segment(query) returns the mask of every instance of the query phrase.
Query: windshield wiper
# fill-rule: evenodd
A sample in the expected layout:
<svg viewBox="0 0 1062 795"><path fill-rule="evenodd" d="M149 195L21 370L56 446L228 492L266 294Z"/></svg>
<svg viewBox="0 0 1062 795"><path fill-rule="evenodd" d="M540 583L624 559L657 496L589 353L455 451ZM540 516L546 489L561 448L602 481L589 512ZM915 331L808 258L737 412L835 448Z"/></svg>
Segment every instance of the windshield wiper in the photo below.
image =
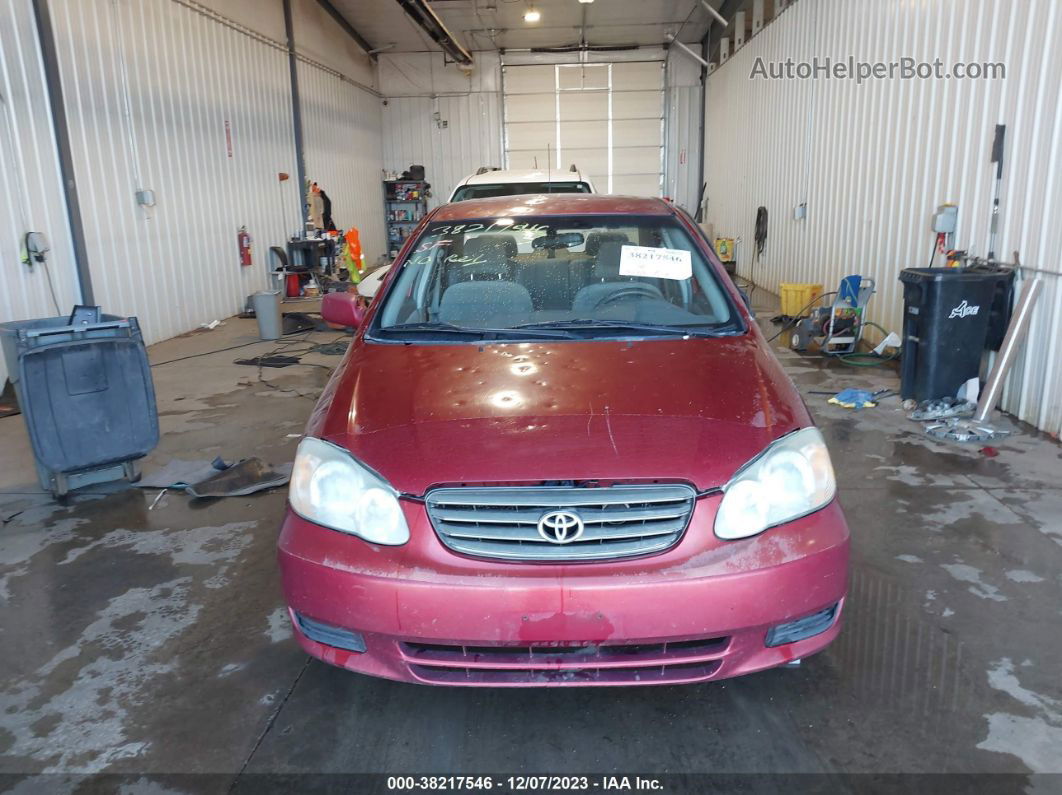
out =
<svg viewBox="0 0 1062 795"><path fill-rule="evenodd" d="M395 332L421 332L499 337L542 338L573 339L576 335L560 331L550 331L521 326L513 328L482 328L466 327L440 321L406 323L381 328L377 331L390 333Z"/></svg>
<svg viewBox="0 0 1062 795"><path fill-rule="evenodd" d="M688 326L678 326L644 323L636 321L631 321L607 319L580 318L582 319L560 320L538 323L523 324L516 327L520 329L559 328L576 330L581 329L608 328L625 329L639 331L660 332L678 336L712 337L719 335L710 331L695 330Z"/></svg>

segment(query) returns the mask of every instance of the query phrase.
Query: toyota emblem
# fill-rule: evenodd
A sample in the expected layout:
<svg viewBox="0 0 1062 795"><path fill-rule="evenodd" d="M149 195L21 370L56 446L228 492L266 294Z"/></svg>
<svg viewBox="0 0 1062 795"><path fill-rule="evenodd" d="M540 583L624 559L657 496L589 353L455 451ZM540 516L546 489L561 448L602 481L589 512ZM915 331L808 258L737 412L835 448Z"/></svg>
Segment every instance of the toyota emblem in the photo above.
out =
<svg viewBox="0 0 1062 795"><path fill-rule="evenodd" d="M539 535L547 541L556 544L565 544L570 543L580 538L584 531L584 522L578 514L568 511L558 511L547 512L539 519L537 527Z"/></svg>

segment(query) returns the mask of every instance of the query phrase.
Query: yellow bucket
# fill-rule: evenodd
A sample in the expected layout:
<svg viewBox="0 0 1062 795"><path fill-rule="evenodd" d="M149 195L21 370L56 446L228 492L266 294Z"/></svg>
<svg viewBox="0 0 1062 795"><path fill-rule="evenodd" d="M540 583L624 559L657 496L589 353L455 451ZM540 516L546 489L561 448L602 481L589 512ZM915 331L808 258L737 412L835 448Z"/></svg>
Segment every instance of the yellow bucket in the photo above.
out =
<svg viewBox="0 0 1062 795"><path fill-rule="evenodd" d="M823 292L822 284L786 283L780 283L781 314L792 317L799 315L805 316L809 314L813 303Z"/></svg>

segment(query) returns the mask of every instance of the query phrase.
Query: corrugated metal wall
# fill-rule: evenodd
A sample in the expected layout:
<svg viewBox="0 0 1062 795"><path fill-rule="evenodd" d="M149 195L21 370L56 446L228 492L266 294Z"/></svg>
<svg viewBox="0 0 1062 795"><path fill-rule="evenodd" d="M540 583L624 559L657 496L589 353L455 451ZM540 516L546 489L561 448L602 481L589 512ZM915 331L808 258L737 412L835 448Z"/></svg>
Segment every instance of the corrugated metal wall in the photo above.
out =
<svg viewBox="0 0 1062 795"><path fill-rule="evenodd" d="M423 164L434 195L428 203L433 207L445 202L458 182L482 166L502 166L501 139L501 102L498 88L499 70L498 57L492 53L476 53L476 68L472 75L464 75L454 64L444 65L441 58L427 52L382 56L380 60L380 88L388 100L383 112L384 129L383 156L385 168L400 173L412 164Z"/></svg>
<svg viewBox="0 0 1062 795"><path fill-rule="evenodd" d="M288 58L285 45L225 19L195 0L51 0L51 10L96 301L108 312L138 316L149 342L165 339L242 310L247 295L271 285L269 246L280 246L300 224ZM43 274L17 265L19 242L28 227L48 233L53 245L52 272L63 313L74 303L74 266L30 0L3 0L1 91L9 103L0 127L0 251L10 272L0 297L0 321L55 313ZM307 169L330 194L339 226L358 225L369 262L383 253L382 164L382 123L379 97L331 69L300 58ZM243 269L238 262L237 233L245 225L253 240L254 265ZM138 189L154 190L157 205L145 209L136 202Z"/></svg>
<svg viewBox="0 0 1062 795"><path fill-rule="evenodd" d="M500 136L500 110L497 94L471 93L465 96L389 98L384 111L385 126L389 132L384 141L384 167L400 173L411 164L425 165L427 179L432 185L433 196L428 204L433 207L446 202L458 182L484 165L501 165ZM439 112L439 122L433 115Z"/></svg>
<svg viewBox="0 0 1062 795"><path fill-rule="evenodd" d="M267 41L244 34L171 0L51 0L52 13L95 294L104 311L138 316L148 341L162 340L240 311L247 295L269 285L267 247L281 244L297 225L295 179L280 183L277 172L296 172L287 54ZM254 241L254 266L240 268L235 237L244 224ZM155 190L157 205L151 209L139 208L135 196L138 187Z"/></svg>
<svg viewBox="0 0 1062 795"><path fill-rule="evenodd" d="M3 0L0 4L0 110L0 322L66 313L79 299L72 246L66 219L66 210L31 0ZM25 234L30 231L44 232L51 246L46 270L37 264L31 269L21 263L21 251ZM0 388L7 377L5 365L0 357ZM55 293L54 302L47 282L50 275Z"/></svg>
<svg viewBox="0 0 1062 795"><path fill-rule="evenodd" d="M934 238L930 217L938 204L949 201L959 204L958 247L985 255L995 166L989 163L994 124L1007 123L1006 162L998 252L1006 257L1018 249L1024 264L1044 271L1045 286L1022 359L1017 363L1004 397L1004 409L1053 434L1062 430L1062 271L1062 79L1062 5L1052 0L1000 3L993 0L907 2L903 0L798 0L708 77L704 164L709 198L707 217L718 235L740 237L738 273L775 292L780 281L835 283L853 271L877 279L879 290L870 307L870 319L898 330L903 298L897 276L901 268L927 265ZM1004 61L1006 80L879 80L858 85L852 80L750 80L755 59L806 61L815 56L842 59L851 54L864 61L890 61L906 55L921 61ZM770 231L765 255L753 272L750 254L756 208L763 204L770 212ZM793 220L793 208L807 200L807 220Z"/></svg>
<svg viewBox="0 0 1062 795"><path fill-rule="evenodd" d="M692 214L696 213L698 197L700 191L699 178L702 142L701 136L702 92L700 76L701 65L676 48L670 48L667 57L666 84L666 122L664 193Z"/></svg>
<svg viewBox="0 0 1062 795"><path fill-rule="evenodd" d="M333 202L333 217L338 228L358 227L366 262L371 264L386 252L382 185L383 173L383 146L381 100L369 92L344 79L338 74L304 62L299 62L299 84L303 123L307 177L318 182Z"/></svg>

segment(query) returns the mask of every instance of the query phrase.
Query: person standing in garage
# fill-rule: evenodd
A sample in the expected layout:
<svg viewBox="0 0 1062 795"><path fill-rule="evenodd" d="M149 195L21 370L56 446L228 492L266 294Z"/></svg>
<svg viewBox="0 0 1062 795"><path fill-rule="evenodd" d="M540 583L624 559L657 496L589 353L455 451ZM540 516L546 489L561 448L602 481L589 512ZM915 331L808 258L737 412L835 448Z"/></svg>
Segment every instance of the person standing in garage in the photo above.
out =
<svg viewBox="0 0 1062 795"><path fill-rule="evenodd" d="M308 198L309 212L315 227L329 231L337 231L332 215L332 202L330 198L317 182L312 182Z"/></svg>
<svg viewBox="0 0 1062 795"><path fill-rule="evenodd" d="M323 228L327 231L338 231L332 216L332 202L330 198L323 189L318 188L322 203L322 212Z"/></svg>

